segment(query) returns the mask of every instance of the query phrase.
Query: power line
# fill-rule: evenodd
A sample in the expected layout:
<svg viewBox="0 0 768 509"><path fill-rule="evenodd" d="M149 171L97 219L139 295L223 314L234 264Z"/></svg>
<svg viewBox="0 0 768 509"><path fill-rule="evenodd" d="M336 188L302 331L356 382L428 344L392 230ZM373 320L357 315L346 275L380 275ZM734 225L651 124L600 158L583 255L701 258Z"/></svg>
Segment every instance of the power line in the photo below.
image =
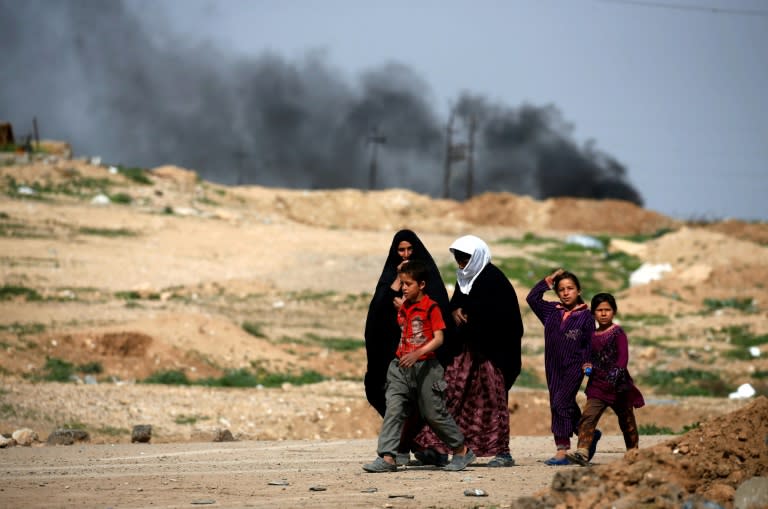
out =
<svg viewBox="0 0 768 509"><path fill-rule="evenodd" d="M739 9L720 7L710 7L697 5L668 3L639 0L598 0L606 3L610 3L630 5L676 10L708 12L714 14L726 14L750 16L768 17L768 10L744 9Z"/></svg>

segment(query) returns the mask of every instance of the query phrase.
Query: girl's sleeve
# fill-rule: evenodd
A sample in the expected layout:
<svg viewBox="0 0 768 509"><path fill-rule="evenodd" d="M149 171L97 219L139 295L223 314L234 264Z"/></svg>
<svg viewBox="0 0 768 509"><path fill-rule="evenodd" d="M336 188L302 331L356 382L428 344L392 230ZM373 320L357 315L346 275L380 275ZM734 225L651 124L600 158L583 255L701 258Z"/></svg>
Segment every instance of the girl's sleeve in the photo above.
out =
<svg viewBox="0 0 768 509"><path fill-rule="evenodd" d="M629 387L629 378L627 369L628 359L628 340L625 332L620 328L618 328L614 338L617 354L616 365L610 369L608 375L608 380L613 384L617 391L621 392L626 391Z"/></svg>
<svg viewBox="0 0 768 509"><path fill-rule="evenodd" d="M586 340L583 346L583 354L582 352L583 363L591 362L592 338L596 330L595 325L595 321L593 316L591 312L587 311L587 317L586 322L584 325Z"/></svg>
<svg viewBox="0 0 768 509"><path fill-rule="evenodd" d="M545 323L552 311L556 307L554 303L546 301L543 298L544 293L550 289L548 281L545 279L541 279L530 291L526 298L526 300L529 306L542 323Z"/></svg>
<svg viewBox="0 0 768 509"><path fill-rule="evenodd" d="M629 354L628 349L628 339L623 329L619 328L616 335L615 339L615 343L617 350L617 354L616 367L626 370L628 366L628 358Z"/></svg>

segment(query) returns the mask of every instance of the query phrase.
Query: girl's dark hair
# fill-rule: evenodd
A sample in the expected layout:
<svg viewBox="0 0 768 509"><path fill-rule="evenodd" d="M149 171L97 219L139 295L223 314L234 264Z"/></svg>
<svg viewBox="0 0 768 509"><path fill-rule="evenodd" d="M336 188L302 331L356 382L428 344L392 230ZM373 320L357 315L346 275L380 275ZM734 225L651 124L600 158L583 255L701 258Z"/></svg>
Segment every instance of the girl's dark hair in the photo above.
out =
<svg viewBox="0 0 768 509"><path fill-rule="evenodd" d="M564 271L553 279L553 286L556 293L560 281L567 279L571 279L574 283L577 289L577 290L581 291L581 286L578 277L574 274L568 271ZM585 302L579 294L578 301L580 304Z"/></svg>
<svg viewBox="0 0 768 509"><path fill-rule="evenodd" d="M617 311L617 306L616 301L613 295L609 293L599 293L594 295L591 301L591 311L594 315L595 310L601 303L606 302L609 304L614 312L615 314Z"/></svg>

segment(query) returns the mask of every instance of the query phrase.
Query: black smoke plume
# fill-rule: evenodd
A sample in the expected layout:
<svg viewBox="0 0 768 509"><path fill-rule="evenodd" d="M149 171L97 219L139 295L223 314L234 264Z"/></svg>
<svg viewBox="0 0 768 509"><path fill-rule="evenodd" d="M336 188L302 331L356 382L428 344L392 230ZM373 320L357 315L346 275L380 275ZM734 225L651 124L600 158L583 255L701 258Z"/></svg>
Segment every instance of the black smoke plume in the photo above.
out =
<svg viewBox="0 0 768 509"><path fill-rule="evenodd" d="M447 121L431 107L429 86L414 71L399 63L388 63L363 73L354 84L344 81L322 55L309 52L302 60L291 62L271 52L251 57L234 56L211 44L180 39L173 34L156 34L119 0L0 0L0 119L11 121L18 136L24 134L36 117L43 137L69 141L77 155L100 155L109 163L150 167L170 163L196 170L203 178L226 184L253 184L299 188L405 188L439 197L444 194ZM557 107L493 105L476 94L464 93L456 101L452 135L454 144L467 143L469 122L475 121L472 191L507 191L542 198L561 196L625 199L642 205L642 198L627 180L625 168L614 158L596 149L592 143L579 147ZM450 197L466 198L467 160L451 163Z"/></svg>

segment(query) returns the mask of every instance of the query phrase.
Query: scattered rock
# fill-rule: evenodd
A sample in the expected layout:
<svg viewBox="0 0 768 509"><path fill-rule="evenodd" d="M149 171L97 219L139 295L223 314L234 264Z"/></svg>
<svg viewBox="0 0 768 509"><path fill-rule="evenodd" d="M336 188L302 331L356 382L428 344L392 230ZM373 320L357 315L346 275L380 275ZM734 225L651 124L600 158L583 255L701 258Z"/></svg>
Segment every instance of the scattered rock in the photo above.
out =
<svg viewBox="0 0 768 509"><path fill-rule="evenodd" d="M2 436L0 436L0 448L4 448L11 447L17 445L16 442L13 438Z"/></svg>
<svg viewBox="0 0 768 509"><path fill-rule="evenodd" d="M135 425L132 430L131 439L131 443L149 443L151 439L152 431L152 425Z"/></svg>
<svg viewBox="0 0 768 509"><path fill-rule="evenodd" d="M86 430L78 429L57 429L48 436L46 443L48 445L71 445L77 442L85 442L90 441L90 435Z"/></svg>
<svg viewBox="0 0 768 509"><path fill-rule="evenodd" d="M31 446L31 444L38 441L38 436L36 432L28 428L23 428L18 430L17 430L12 433L12 439L15 440L16 444L23 446Z"/></svg>
<svg viewBox="0 0 768 509"><path fill-rule="evenodd" d="M768 477L753 477L742 483L736 490L734 497L734 509L755 509L768 507Z"/></svg>
<svg viewBox="0 0 768 509"><path fill-rule="evenodd" d="M217 429L214 434L213 442L228 442L236 440L229 429Z"/></svg>

